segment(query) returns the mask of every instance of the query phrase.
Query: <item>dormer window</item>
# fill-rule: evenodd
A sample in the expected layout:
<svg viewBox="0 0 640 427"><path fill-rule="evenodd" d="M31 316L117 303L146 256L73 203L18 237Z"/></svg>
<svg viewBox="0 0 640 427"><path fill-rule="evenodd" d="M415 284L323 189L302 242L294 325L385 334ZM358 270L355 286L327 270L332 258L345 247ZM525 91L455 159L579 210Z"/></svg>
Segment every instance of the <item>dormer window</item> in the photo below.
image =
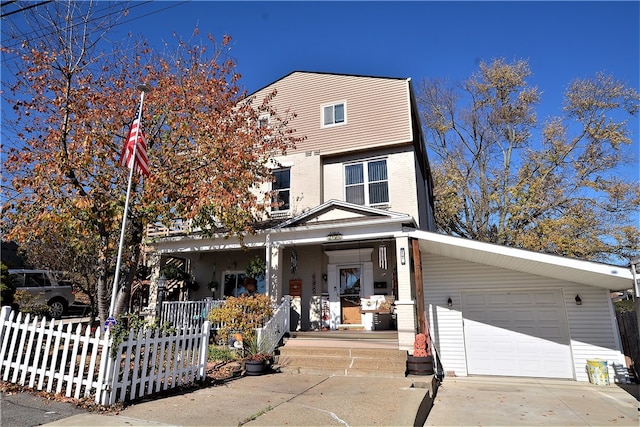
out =
<svg viewBox="0 0 640 427"><path fill-rule="evenodd" d="M322 127L329 127L346 123L346 102L342 101L343 102L334 103L327 105L322 106Z"/></svg>

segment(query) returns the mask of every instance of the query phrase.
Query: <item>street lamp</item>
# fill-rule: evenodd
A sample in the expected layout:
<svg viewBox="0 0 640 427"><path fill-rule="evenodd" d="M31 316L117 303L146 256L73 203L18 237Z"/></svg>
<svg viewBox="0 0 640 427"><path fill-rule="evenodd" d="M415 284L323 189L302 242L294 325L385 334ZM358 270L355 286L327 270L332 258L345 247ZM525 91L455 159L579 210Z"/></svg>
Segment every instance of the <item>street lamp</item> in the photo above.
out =
<svg viewBox="0 0 640 427"><path fill-rule="evenodd" d="M166 278L163 273L158 279L157 281L158 295L157 293L156 311L157 317L160 317L161 307L164 295L164 293L166 286Z"/></svg>

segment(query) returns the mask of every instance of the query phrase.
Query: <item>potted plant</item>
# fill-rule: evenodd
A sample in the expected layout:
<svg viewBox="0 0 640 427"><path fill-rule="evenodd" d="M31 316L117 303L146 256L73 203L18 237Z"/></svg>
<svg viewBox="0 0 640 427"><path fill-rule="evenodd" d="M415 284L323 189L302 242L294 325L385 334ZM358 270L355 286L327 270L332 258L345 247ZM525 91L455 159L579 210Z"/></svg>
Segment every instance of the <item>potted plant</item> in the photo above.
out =
<svg viewBox="0 0 640 427"><path fill-rule="evenodd" d="M208 282L208 287L209 289L214 295L217 290L219 285L217 281L214 279L212 279L212 280Z"/></svg>
<svg viewBox="0 0 640 427"><path fill-rule="evenodd" d="M257 281L264 277L266 269L266 264L264 260L258 256L255 256L249 263L246 269L246 277L244 282L244 286L246 290L249 295L253 295L257 290Z"/></svg>
<svg viewBox="0 0 640 427"><path fill-rule="evenodd" d="M408 354L407 357L407 374L412 375L431 375L434 373L433 366L433 360L432 356L429 356L427 352L427 339L425 333L420 333L416 335L414 343L414 350L412 355Z"/></svg>
<svg viewBox="0 0 640 427"><path fill-rule="evenodd" d="M244 355L243 359L245 368L246 375L252 376L261 375L263 374L273 359L271 346L269 342L266 338L259 338L255 333L244 341Z"/></svg>

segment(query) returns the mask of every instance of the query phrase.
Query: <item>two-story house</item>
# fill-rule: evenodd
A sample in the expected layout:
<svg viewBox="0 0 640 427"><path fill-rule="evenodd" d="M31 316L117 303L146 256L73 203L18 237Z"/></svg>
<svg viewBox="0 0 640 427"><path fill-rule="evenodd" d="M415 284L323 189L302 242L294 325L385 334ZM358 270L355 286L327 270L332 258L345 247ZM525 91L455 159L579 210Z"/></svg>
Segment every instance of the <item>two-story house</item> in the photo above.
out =
<svg viewBox="0 0 640 427"><path fill-rule="evenodd" d="M253 94L258 99L277 88L274 106L296 112L295 131L306 138L284 156L278 157L274 183L263 184L262 189L277 191L280 206L272 208L269 226L244 239L244 248L239 241L179 232L155 238L151 246L157 267L170 257L183 259L198 283L218 282L220 286L212 293L205 285L191 294L191 299L216 298L242 294L246 266L256 255L266 260L267 270L257 289L278 299L284 295L292 295L293 330L380 329L397 330L399 350L412 350L416 331L429 330L433 349L444 372L460 375L481 374L539 376L585 380L585 360L596 357L625 364L608 290L628 289L632 276L624 268L534 253L437 234L434 227L431 175L411 79L305 72L292 72ZM393 314L383 315L379 308L393 302Z"/></svg>

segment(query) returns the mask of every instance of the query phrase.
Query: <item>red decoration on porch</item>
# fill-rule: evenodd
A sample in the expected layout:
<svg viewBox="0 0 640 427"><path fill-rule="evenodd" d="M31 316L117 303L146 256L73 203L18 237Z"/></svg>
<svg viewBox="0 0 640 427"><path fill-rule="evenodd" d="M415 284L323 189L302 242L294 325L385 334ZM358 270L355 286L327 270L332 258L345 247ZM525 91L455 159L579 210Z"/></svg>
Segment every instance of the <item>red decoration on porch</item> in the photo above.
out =
<svg viewBox="0 0 640 427"><path fill-rule="evenodd" d="M301 279L293 279L289 281L289 287L290 285L289 294L291 296L301 296L301 291L302 283Z"/></svg>

